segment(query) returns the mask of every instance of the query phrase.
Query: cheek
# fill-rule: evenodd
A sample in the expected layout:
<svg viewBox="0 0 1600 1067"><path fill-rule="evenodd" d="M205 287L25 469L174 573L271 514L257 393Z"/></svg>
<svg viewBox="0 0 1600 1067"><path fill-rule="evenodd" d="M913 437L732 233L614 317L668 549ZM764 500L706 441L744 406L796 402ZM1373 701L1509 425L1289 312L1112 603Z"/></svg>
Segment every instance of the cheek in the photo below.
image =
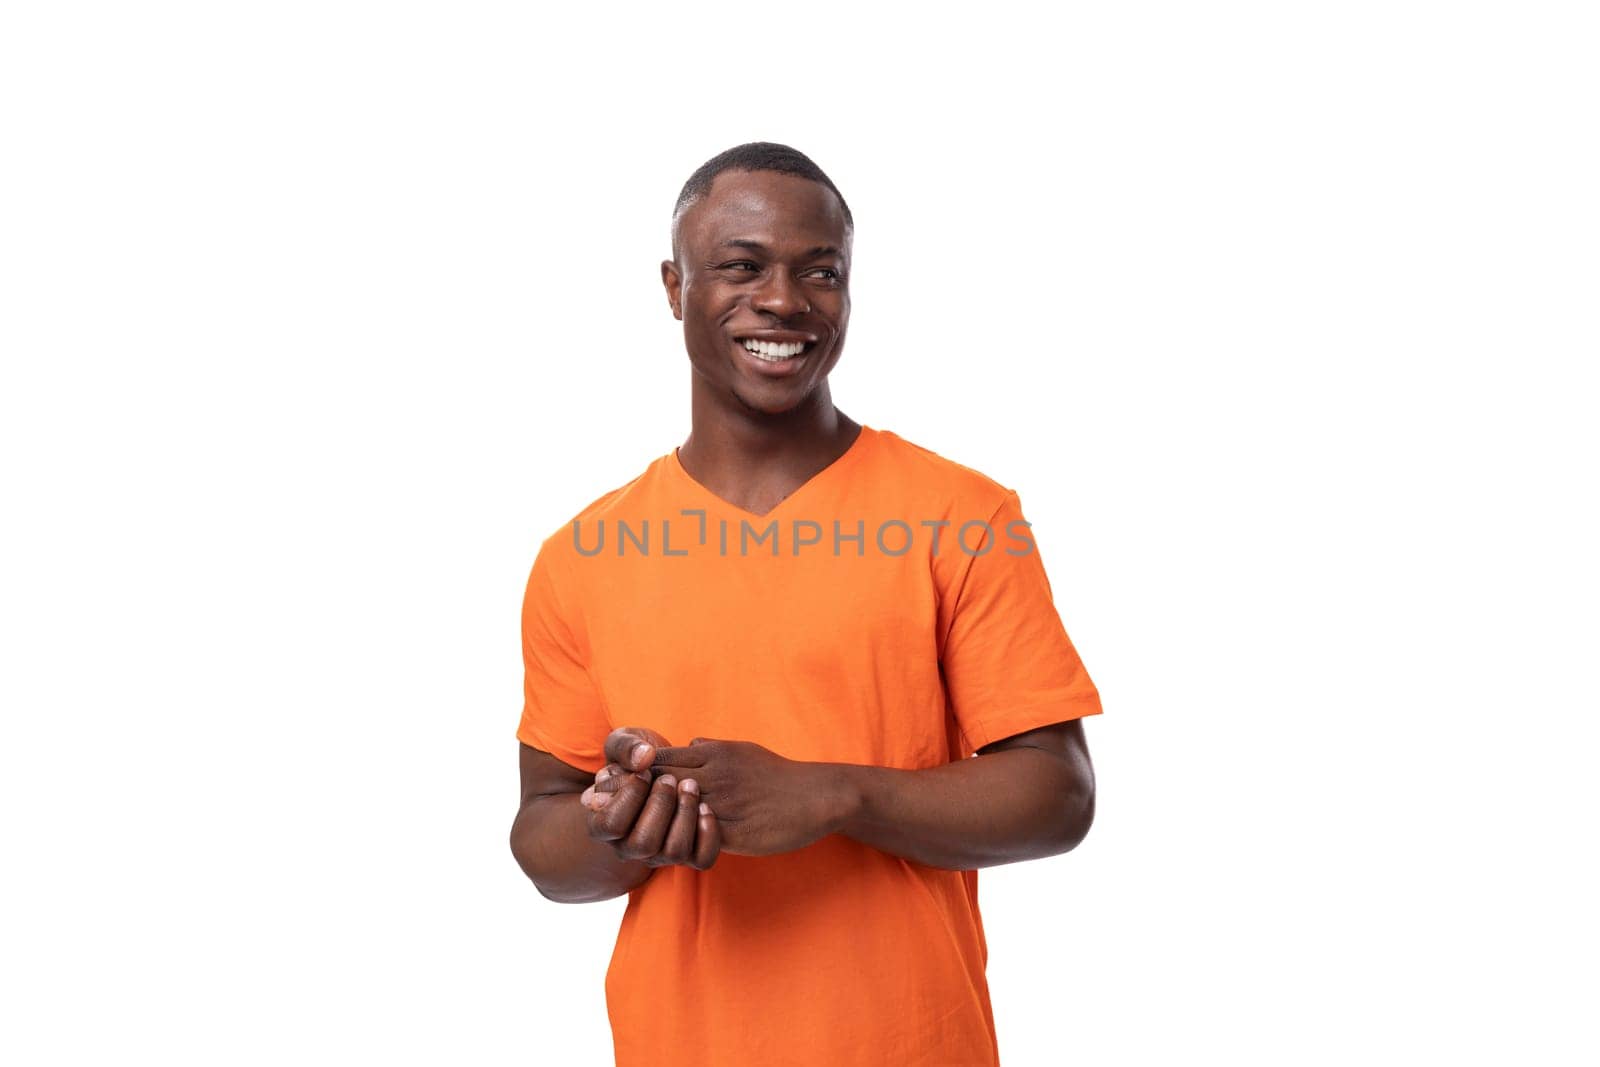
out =
<svg viewBox="0 0 1600 1067"><path fill-rule="evenodd" d="M720 322L727 316L721 311L707 307L685 307L684 318L687 332L695 338L704 342L707 347L719 346L725 341L725 335Z"/></svg>
<svg viewBox="0 0 1600 1067"><path fill-rule="evenodd" d="M684 307L692 313L702 317L713 318L726 312L737 300L737 293L725 287L713 284L698 284L684 290L681 298Z"/></svg>

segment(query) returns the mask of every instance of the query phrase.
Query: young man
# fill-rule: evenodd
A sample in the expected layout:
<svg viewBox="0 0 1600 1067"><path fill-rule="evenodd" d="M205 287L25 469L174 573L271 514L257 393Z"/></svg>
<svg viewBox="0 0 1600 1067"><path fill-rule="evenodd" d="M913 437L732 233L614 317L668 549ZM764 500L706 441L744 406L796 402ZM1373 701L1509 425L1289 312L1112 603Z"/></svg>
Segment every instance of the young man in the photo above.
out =
<svg viewBox="0 0 1600 1067"><path fill-rule="evenodd" d="M522 803L510 837L515 858L547 899L579 903L630 894L605 984L619 1067L748 1067L752 1064L997 1064L975 869L1067 852L1085 838L1094 814L1094 777L1079 720L1101 711L1099 696L1062 625L1015 491L885 430L860 425L833 406L828 380L846 339L853 220L841 194L811 159L785 146L756 142L713 157L687 181L673 217L673 258L661 266L668 302L683 326L692 375L692 432L632 481L600 497L541 544L523 607L525 702L520 724Z"/></svg>

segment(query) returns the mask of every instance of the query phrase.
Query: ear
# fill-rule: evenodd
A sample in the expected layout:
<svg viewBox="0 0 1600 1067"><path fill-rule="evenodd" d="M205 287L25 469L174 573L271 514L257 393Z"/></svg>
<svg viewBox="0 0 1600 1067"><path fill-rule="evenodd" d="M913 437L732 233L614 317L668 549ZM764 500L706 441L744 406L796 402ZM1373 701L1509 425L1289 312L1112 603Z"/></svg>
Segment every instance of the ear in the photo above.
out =
<svg viewBox="0 0 1600 1067"><path fill-rule="evenodd" d="M681 275L674 261L666 260L661 263L661 273L664 286L674 318L681 321L683 317L681 305Z"/></svg>

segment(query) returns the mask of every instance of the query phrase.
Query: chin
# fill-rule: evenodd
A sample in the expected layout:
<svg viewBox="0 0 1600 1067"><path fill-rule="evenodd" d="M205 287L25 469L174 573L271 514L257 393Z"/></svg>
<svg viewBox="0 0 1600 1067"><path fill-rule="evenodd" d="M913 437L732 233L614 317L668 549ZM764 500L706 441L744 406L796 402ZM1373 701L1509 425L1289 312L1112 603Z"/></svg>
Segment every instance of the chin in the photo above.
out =
<svg viewBox="0 0 1600 1067"><path fill-rule="evenodd" d="M771 416L783 415L800 407L811 397L812 390L808 389L802 392L780 398L772 397L754 397L739 389L733 389L732 393L736 400L748 410Z"/></svg>

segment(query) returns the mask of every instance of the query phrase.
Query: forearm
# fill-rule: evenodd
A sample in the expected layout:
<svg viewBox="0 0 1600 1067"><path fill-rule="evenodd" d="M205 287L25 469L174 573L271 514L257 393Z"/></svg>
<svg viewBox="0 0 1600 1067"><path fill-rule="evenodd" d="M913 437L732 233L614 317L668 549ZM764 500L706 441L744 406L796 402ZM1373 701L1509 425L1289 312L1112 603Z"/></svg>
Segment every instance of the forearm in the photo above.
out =
<svg viewBox="0 0 1600 1067"><path fill-rule="evenodd" d="M584 808L577 793L536 797L522 806L512 826L511 849L519 864L544 897L562 903L585 903L611 899L624 894L646 881L656 869L641 861L620 860L609 843L589 837Z"/></svg>
<svg viewBox="0 0 1600 1067"><path fill-rule="evenodd" d="M1011 748L928 769L913 770L845 764L829 764L842 797L843 814L834 831L885 851L939 869L973 869L1044 857L1068 851L1084 839L1094 815L1093 773L1072 761L1036 748Z"/></svg>

